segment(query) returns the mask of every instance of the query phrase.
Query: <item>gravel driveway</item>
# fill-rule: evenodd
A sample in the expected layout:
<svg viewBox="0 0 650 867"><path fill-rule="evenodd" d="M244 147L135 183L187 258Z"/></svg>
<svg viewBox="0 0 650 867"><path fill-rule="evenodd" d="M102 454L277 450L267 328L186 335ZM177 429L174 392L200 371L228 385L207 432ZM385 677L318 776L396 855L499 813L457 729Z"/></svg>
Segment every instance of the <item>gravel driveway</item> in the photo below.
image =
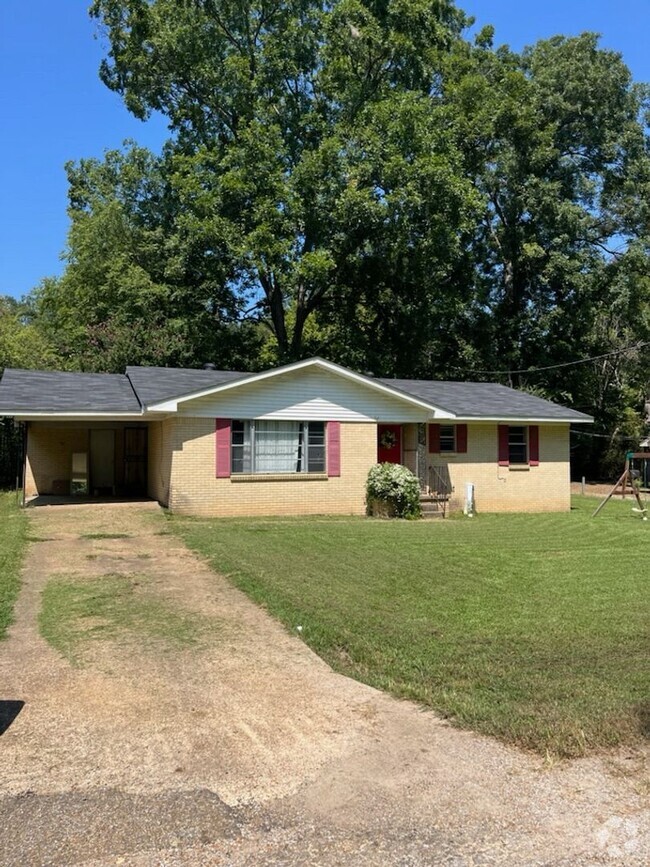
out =
<svg viewBox="0 0 650 867"><path fill-rule="evenodd" d="M46 506L30 511L33 538L24 572L24 583L8 640L0 644L0 700L26 702L0 739L0 865L449 865L646 865L650 860L650 822L645 754L635 749L600 758L553 764L468 732L458 731L431 713L333 673L318 657L170 535L156 505ZM206 638L196 648L178 650L115 639L96 643L85 665L75 668L41 639L37 624L41 590L54 575L136 575L144 591L200 618ZM127 538L87 538L92 535L121 533Z"/></svg>

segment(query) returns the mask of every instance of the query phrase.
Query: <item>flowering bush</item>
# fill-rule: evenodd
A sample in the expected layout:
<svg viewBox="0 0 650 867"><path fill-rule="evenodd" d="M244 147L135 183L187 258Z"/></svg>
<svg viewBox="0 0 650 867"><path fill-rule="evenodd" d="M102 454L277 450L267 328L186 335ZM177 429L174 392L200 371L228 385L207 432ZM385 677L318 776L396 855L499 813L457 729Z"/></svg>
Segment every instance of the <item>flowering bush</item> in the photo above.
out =
<svg viewBox="0 0 650 867"><path fill-rule="evenodd" d="M420 486L417 477L408 469L401 465L390 463L382 463L372 467L369 472L366 485L366 501L369 514L405 518L416 518L421 516L420 497Z"/></svg>

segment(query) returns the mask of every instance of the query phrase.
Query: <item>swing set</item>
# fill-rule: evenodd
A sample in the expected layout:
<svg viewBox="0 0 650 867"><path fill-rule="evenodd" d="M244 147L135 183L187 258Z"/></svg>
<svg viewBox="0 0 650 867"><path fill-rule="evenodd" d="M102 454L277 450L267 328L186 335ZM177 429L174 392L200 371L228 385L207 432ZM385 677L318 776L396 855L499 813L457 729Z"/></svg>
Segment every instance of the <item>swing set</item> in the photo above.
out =
<svg viewBox="0 0 650 867"><path fill-rule="evenodd" d="M643 461L643 472L644 480L647 479L647 463L650 459L650 452L635 453L630 451L626 455L625 468L622 474L612 489L595 510L592 517L596 517L606 504L619 490L623 500L628 492L637 500L638 508L633 507L632 511L641 515L643 522L648 520L648 510L647 505L641 498L640 492L642 472L632 466L634 461Z"/></svg>

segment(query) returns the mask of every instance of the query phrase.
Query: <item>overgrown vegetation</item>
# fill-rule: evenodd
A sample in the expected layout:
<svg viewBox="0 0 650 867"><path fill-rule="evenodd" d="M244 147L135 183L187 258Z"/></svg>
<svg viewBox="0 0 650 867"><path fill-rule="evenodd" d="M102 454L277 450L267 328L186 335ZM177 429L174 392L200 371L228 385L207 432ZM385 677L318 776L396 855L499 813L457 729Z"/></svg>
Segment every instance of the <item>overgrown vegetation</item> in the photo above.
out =
<svg viewBox="0 0 650 867"><path fill-rule="evenodd" d="M0 491L16 487L16 480L22 476L23 441L23 425L16 424L13 419L0 417Z"/></svg>
<svg viewBox="0 0 650 867"><path fill-rule="evenodd" d="M0 640L5 637L7 627L11 624L13 617L13 609L20 585L20 572L27 541L27 518L24 512L19 509L14 492L0 492Z"/></svg>
<svg viewBox="0 0 650 867"><path fill-rule="evenodd" d="M107 574L97 577L60 576L50 579L43 592L39 623L41 634L56 649L75 665L83 664L87 654L92 651L92 642L112 640L130 641L142 646L150 645L156 648L189 648L199 646L206 634L207 622L201 617L150 595L141 585L147 579L132 575Z"/></svg>
<svg viewBox="0 0 650 867"><path fill-rule="evenodd" d="M414 474L407 468L399 464L383 463L372 467L368 474L366 486L366 498L368 513L387 517L410 518L416 518L421 515L420 494L420 483Z"/></svg>
<svg viewBox="0 0 650 867"><path fill-rule="evenodd" d="M635 742L648 734L650 676L648 670L649 641L646 562L650 548L650 528L631 513L630 504L611 502L596 520L589 517L597 502L578 499L571 514L491 515L441 522L381 522L359 519L228 520L212 521L172 518L170 524L189 545L292 630L302 625L301 637L335 669L377 687L429 706L459 724L536 751L561 756L580 756L597 749Z"/></svg>

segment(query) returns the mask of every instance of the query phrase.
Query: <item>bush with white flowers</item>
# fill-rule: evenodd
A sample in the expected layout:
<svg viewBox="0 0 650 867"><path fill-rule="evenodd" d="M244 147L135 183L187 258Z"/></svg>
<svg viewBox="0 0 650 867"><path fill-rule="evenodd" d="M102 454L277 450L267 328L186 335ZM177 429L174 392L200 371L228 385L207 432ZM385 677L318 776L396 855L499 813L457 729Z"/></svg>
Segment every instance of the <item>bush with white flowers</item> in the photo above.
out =
<svg viewBox="0 0 650 867"><path fill-rule="evenodd" d="M410 470L401 465L390 463L382 463L372 467L369 472L366 485L366 499L368 514L388 517L411 518L416 518L421 516L419 480Z"/></svg>

